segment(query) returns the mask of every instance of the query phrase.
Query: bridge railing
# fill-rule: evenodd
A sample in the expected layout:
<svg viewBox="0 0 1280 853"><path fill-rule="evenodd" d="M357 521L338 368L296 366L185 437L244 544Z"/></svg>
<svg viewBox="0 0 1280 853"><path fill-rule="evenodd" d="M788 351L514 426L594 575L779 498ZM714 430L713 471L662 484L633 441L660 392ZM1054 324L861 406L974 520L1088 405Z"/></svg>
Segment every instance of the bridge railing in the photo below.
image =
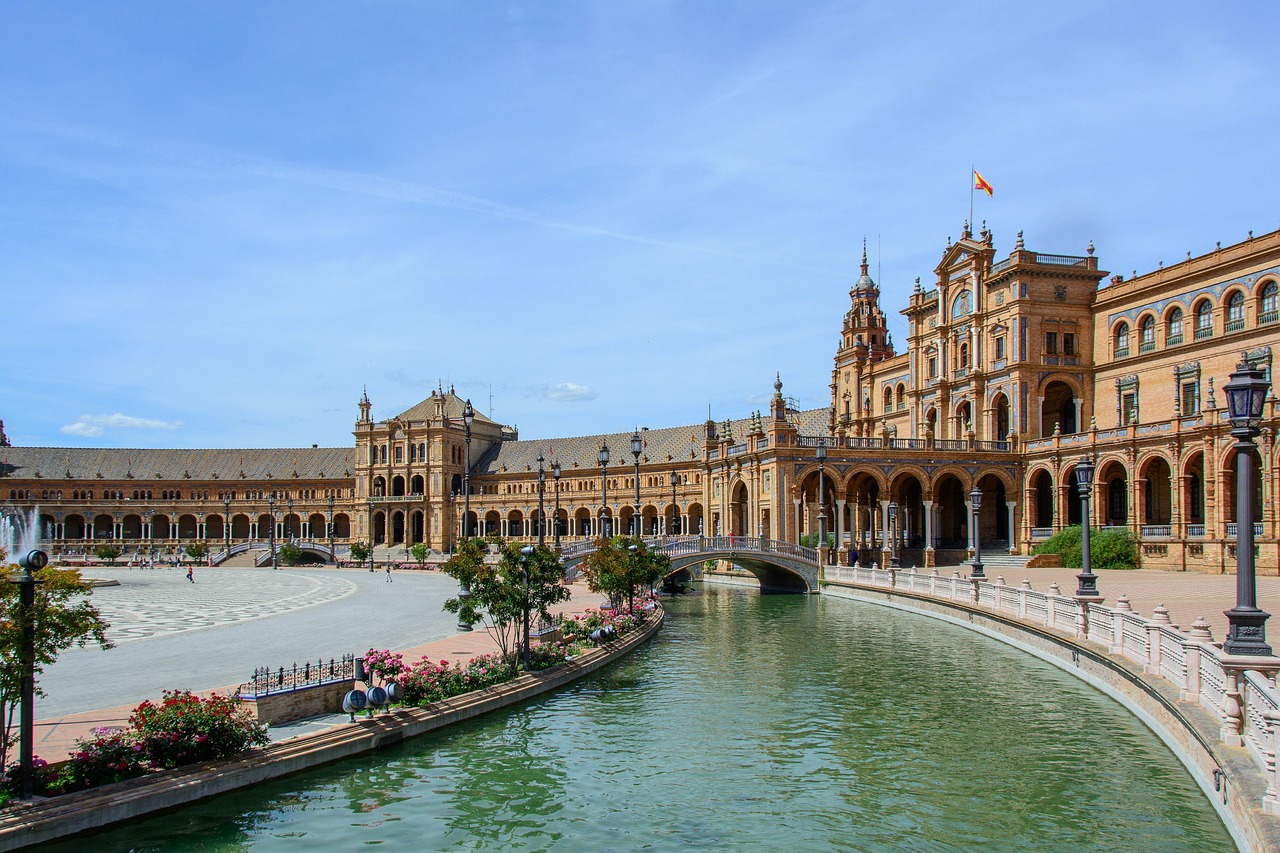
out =
<svg viewBox="0 0 1280 853"><path fill-rule="evenodd" d="M964 601L974 608L1002 612L1015 619L1099 645L1108 653L1131 660L1144 672L1167 681L1176 689L1180 699L1198 703L1221 725L1216 734L1226 746L1246 746L1254 762L1266 778L1263 811L1280 814L1280 763L1274 760L1275 747L1280 744L1280 691L1274 683L1279 668L1273 658L1244 659L1227 655L1213 639L1208 624L1199 619L1186 632L1172 625L1167 611L1158 606L1150 619L1133 611L1127 598L1122 595L1113 608L1063 595L1054 584L1047 592L1034 590L1028 580L1018 587L965 577L907 569L831 565L825 568L827 582L903 590L928 597Z"/></svg>

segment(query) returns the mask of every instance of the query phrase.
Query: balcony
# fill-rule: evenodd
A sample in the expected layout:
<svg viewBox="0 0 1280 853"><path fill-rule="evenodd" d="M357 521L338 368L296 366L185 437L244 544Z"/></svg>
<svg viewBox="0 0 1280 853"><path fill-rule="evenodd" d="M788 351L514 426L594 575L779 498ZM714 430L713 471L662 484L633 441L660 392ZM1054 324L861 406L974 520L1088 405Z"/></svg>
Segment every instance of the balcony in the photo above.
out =
<svg viewBox="0 0 1280 853"><path fill-rule="evenodd" d="M1238 534L1238 527L1237 523L1226 523L1226 538L1235 538ZM1260 537L1263 535L1263 526L1261 522L1254 522L1254 537Z"/></svg>
<svg viewBox="0 0 1280 853"><path fill-rule="evenodd" d="M1183 335L1179 333L1177 334L1173 334L1166 336L1166 345L1171 346L1183 344Z"/></svg>
<svg viewBox="0 0 1280 853"><path fill-rule="evenodd" d="M1155 341L1145 341L1140 343L1139 350L1140 353L1145 353L1154 352L1156 348L1156 344Z"/></svg>
<svg viewBox="0 0 1280 853"><path fill-rule="evenodd" d="M1186 536L1189 538L1204 538L1205 534L1205 524L1188 524L1186 527Z"/></svg>
<svg viewBox="0 0 1280 853"><path fill-rule="evenodd" d="M1167 539L1172 537L1172 529L1171 525L1145 525L1140 528L1142 538L1162 538Z"/></svg>
<svg viewBox="0 0 1280 853"><path fill-rule="evenodd" d="M1229 333L1243 330L1245 326L1245 322L1243 318L1228 319L1225 324L1225 332Z"/></svg>
<svg viewBox="0 0 1280 853"><path fill-rule="evenodd" d="M1198 341L1207 339L1213 337L1213 330L1211 326L1206 326L1208 327L1197 328L1194 333L1194 340Z"/></svg>
<svg viewBox="0 0 1280 853"><path fill-rule="evenodd" d="M1259 315L1258 322L1259 325L1264 325L1273 324L1280 320L1280 310L1274 310L1266 311Z"/></svg>
<svg viewBox="0 0 1280 853"><path fill-rule="evenodd" d="M1129 347L1126 345L1122 347L1116 347L1114 354L1115 358L1121 358L1128 357L1130 353Z"/></svg>

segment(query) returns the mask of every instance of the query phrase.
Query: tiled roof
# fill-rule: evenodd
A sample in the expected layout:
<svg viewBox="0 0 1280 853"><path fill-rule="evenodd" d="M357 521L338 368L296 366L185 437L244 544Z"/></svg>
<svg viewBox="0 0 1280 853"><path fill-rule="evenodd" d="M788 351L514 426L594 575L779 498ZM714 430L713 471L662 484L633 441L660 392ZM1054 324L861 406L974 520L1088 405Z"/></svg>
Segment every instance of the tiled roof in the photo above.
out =
<svg viewBox="0 0 1280 853"><path fill-rule="evenodd" d="M435 409L437 397L443 396L445 417L451 420L461 420L465 401L456 395L452 388L447 392L433 392L430 397L416 404L398 415L397 418L403 421L424 421L435 417ZM481 423L498 424L476 410L473 403L474 420Z"/></svg>
<svg viewBox="0 0 1280 853"><path fill-rule="evenodd" d="M89 481L100 479L179 480L351 479L354 471L354 448L198 449L116 449L25 447L0 448L0 469L6 477L56 479L74 478Z"/></svg>
<svg viewBox="0 0 1280 853"><path fill-rule="evenodd" d="M631 468L635 463L630 449L633 432L576 437L502 442L493 446L476 464L472 471L478 475L536 471L536 458L541 452L548 473L554 458L558 458L564 471L580 470L599 471L598 452L602 442L607 443L610 451L609 467ZM687 426L642 430L639 434L645 443L641 458L642 465L664 464L701 459L705 423ZM823 408L790 414L804 435L826 434L830 409ZM751 417L730 420L734 443L744 440L751 427ZM717 436L722 432L723 421L717 421Z"/></svg>

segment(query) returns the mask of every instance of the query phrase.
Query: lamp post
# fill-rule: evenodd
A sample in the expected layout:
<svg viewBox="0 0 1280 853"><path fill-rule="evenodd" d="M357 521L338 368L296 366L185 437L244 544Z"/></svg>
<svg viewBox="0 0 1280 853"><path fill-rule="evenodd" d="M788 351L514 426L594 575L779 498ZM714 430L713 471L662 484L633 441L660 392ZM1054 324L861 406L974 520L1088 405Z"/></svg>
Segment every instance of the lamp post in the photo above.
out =
<svg viewBox="0 0 1280 853"><path fill-rule="evenodd" d="M537 458L538 468L538 531L537 535L539 548L545 546L545 516L544 507L545 475L544 458L540 451Z"/></svg>
<svg viewBox="0 0 1280 853"><path fill-rule="evenodd" d="M601 520L600 529L602 538L608 538L607 475L607 467L609 460L609 450L606 443L602 441L600 449L598 453L598 460L602 470L602 499Z"/></svg>
<svg viewBox="0 0 1280 853"><path fill-rule="evenodd" d="M524 589L523 604L523 665L526 672L530 671L530 604L529 600L530 592L527 563L528 559L534 552L534 546L524 546L520 551Z"/></svg>
<svg viewBox="0 0 1280 853"><path fill-rule="evenodd" d="M676 489L680 482L680 476L678 472L672 472L670 476L672 489L672 524L670 532L673 535L679 535L679 522Z"/></svg>
<svg viewBox="0 0 1280 853"><path fill-rule="evenodd" d="M369 573L374 572L374 548L375 544L374 525L375 502L372 497L368 500L369 516L369 546L368 550L369 566Z"/></svg>
<svg viewBox="0 0 1280 853"><path fill-rule="evenodd" d="M1253 454L1256 450L1254 439L1259 433L1269 383L1261 370L1243 357L1224 388L1232 437L1236 439L1236 524L1237 598L1235 607L1224 612L1229 621L1228 635L1222 647L1227 654L1261 656L1270 655L1273 651L1265 641L1265 623L1270 614L1256 607L1256 592L1253 509Z"/></svg>
<svg viewBox="0 0 1280 853"><path fill-rule="evenodd" d="M154 521L155 509L150 509L147 516L148 522L148 558L152 563L153 567L155 549L154 544Z"/></svg>
<svg viewBox="0 0 1280 853"><path fill-rule="evenodd" d="M819 540L817 544L819 549L826 546L826 524L824 491L826 448L826 441L824 436L819 436L815 453L819 466L818 501L819 505L818 512Z"/></svg>
<svg viewBox="0 0 1280 853"><path fill-rule="evenodd" d="M21 668L22 682L20 694L20 798L29 800L33 795L34 769L34 744L35 606L35 587L37 583L33 573L45 568L48 561L46 553L39 550L31 550L18 559L24 574L19 578L21 615Z"/></svg>
<svg viewBox="0 0 1280 853"><path fill-rule="evenodd" d="M469 482L470 460L471 426L474 419L474 411L468 397L464 404L462 415L464 430L465 456L464 461L463 502L464 500L462 522L464 539L467 537L467 523L469 515L469 501L470 489ZM459 599L468 599L471 594L468 583L462 582L459 594ZM472 625L460 619L456 627L461 632L468 632L473 630Z"/></svg>
<svg viewBox="0 0 1280 853"><path fill-rule="evenodd" d="M269 547L271 555L271 562L273 571L278 569L278 560L275 547L275 523L274 509L276 501L276 497L274 493L269 494L267 500L269 507Z"/></svg>
<svg viewBox="0 0 1280 853"><path fill-rule="evenodd" d="M558 550L560 546L559 499L559 484L562 471L561 465L557 459L552 462L552 472L554 484L554 497L555 505L553 521L553 539L554 547Z"/></svg>
<svg viewBox="0 0 1280 853"><path fill-rule="evenodd" d="M225 551L228 558L230 557L230 549L231 545L230 538L231 530L230 511L231 499L228 491L224 497L224 525Z"/></svg>
<svg viewBox="0 0 1280 853"><path fill-rule="evenodd" d="M640 458L642 450L642 441L637 427L631 439L631 450L634 459L635 477L635 510L633 520L633 535L638 538L643 536L640 487Z"/></svg>
<svg viewBox="0 0 1280 853"><path fill-rule="evenodd" d="M296 537L291 528L289 519L293 516L293 502L291 496L286 498L286 504L287 510L285 522L286 528L286 534L289 541L293 542Z"/></svg>
<svg viewBox="0 0 1280 853"><path fill-rule="evenodd" d="M329 512L327 523L328 541L331 557L336 563L336 554L334 548L334 516L335 498L332 492L328 500Z"/></svg>
<svg viewBox="0 0 1280 853"><path fill-rule="evenodd" d="M899 508L896 502L891 501L888 507L890 531L892 542L890 566L894 568L900 567L898 548L898 514Z"/></svg>
<svg viewBox="0 0 1280 853"><path fill-rule="evenodd" d="M1075 472L1077 486L1082 503L1081 513L1082 529L1082 570L1077 576L1079 583L1076 596L1080 598L1098 598L1097 577L1091 570L1090 529L1090 505L1091 491L1095 469L1095 465L1090 457L1085 457L1077 465Z"/></svg>
<svg viewBox="0 0 1280 853"><path fill-rule="evenodd" d="M984 570L980 555L980 532L979 525L982 494L980 490L975 484L970 493L972 512L972 529L975 555L973 560L971 578L985 578Z"/></svg>

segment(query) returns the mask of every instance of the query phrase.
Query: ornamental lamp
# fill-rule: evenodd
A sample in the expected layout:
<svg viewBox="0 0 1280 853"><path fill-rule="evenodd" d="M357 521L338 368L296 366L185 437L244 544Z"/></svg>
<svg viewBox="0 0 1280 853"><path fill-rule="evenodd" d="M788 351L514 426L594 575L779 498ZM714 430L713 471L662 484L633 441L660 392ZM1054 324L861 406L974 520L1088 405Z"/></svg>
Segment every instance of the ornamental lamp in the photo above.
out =
<svg viewBox="0 0 1280 853"><path fill-rule="evenodd" d="M1242 358L1236 369L1223 389L1226 399L1229 420L1235 429L1248 430L1251 435L1256 435L1261 422L1263 410L1270 384L1266 379L1265 373L1246 358Z"/></svg>

